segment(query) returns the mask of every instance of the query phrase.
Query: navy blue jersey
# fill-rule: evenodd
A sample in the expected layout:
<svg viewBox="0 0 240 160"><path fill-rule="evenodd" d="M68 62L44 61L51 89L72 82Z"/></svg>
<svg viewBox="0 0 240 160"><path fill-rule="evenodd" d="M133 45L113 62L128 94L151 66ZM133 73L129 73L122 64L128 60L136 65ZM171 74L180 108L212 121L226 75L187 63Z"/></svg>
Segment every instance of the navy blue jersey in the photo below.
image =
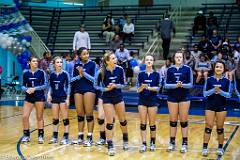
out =
<svg viewBox="0 0 240 160"><path fill-rule="evenodd" d="M50 92L52 97L63 97L70 96L70 78L69 74L65 71L63 71L59 73L56 73L55 71L51 73L50 76L49 83L50 81Z"/></svg>
<svg viewBox="0 0 240 160"><path fill-rule="evenodd" d="M95 78L95 89L100 90L103 92L102 96L105 97L115 97L122 96L122 91L120 90L124 87L125 83L125 74L123 68L117 65L112 72L107 69L105 70L105 74L104 78L102 78L101 73L101 68L98 72ZM106 91L106 87L112 83L113 83L117 85L117 87L110 91Z"/></svg>
<svg viewBox="0 0 240 160"><path fill-rule="evenodd" d="M226 104L226 99L231 97L231 83L228 79L223 76L218 80L217 80L215 76L212 76L208 78L205 83L203 93L204 97L206 97L206 102L208 106L218 107L227 105ZM220 88L220 94L216 93L214 88L215 86L219 86Z"/></svg>
<svg viewBox="0 0 240 160"><path fill-rule="evenodd" d="M235 70L234 77L234 87L236 95L240 98L240 77L236 75L238 74L236 72Z"/></svg>
<svg viewBox="0 0 240 160"><path fill-rule="evenodd" d="M75 63L73 71L73 76L71 80L71 82L73 82L75 92L76 91L94 91L94 80L96 69L96 63L90 60L86 63L84 64L79 60ZM84 71L83 73L83 77L80 77L79 72L77 68L78 66L83 67Z"/></svg>
<svg viewBox="0 0 240 160"><path fill-rule="evenodd" d="M44 91L47 87L48 86L48 82L47 77L44 71L40 69L38 69L34 72L33 72L30 70L24 70L23 73L23 79L22 90L26 92L28 88L35 88L35 92L32 94L30 94L26 93L26 96L31 96L29 95L36 97L45 97Z"/></svg>
<svg viewBox="0 0 240 160"><path fill-rule="evenodd" d="M161 78L159 73L155 71L151 72L152 73L148 73L145 71L141 72L140 72L137 79L137 88L139 88L142 84L146 84L150 87L155 87L159 88L157 89L158 91L156 92L145 89L143 89L143 91L139 93L139 99L143 99L146 100L146 99L151 101L151 99L156 98L157 98L157 94L160 88L161 82Z"/></svg>
<svg viewBox="0 0 240 160"><path fill-rule="evenodd" d="M174 97L178 96L185 97L189 95L189 89L192 88L193 84L193 77L192 70L189 66L185 65L181 65L178 70L175 65L173 65L169 68L168 68L166 77L164 87L165 85L165 89L167 89L167 93L169 97ZM183 85L183 87L181 88L177 88L177 82L178 82L181 81Z"/></svg>

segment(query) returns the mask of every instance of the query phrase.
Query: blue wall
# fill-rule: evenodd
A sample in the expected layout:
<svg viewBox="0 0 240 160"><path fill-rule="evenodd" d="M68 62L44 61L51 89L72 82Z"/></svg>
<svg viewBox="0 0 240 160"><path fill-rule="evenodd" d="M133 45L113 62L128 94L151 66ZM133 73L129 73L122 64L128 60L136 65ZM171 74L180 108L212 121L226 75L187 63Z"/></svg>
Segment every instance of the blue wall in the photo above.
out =
<svg viewBox="0 0 240 160"><path fill-rule="evenodd" d="M8 5L12 5L13 4L13 0L0 0L0 4Z"/></svg>
<svg viewBox="0 0 240 160"><path fill-rule="evenodd" d="M1 48L0 49L0 65L1 65L3 70L2 77L2 83L5 83L7 79L8 81L12 80L6 77L9 77L19 75L21 78L22 73L22 69L20 64L17 61L16 56L11 53L11 52L4 50ZM15 73L14 75L14 71L15 69Z"/></svg>

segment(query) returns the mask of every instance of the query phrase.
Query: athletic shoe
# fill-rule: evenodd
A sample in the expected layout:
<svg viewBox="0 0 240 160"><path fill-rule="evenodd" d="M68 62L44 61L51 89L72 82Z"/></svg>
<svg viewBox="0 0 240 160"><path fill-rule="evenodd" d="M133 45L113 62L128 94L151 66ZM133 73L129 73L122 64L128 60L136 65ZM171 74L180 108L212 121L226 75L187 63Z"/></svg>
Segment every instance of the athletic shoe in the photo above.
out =
<svg viewBox="0 0 240 160"><path fill-rule="evenodd" d="M70 144L70 142L68 138L64 137L63 137L60 143L60 145L65 145Z"/></svg>
<svg viewBox="0 0 240 160"><path fill-rule="evenodd" d="M72 143L72 144L76 144L80 145L83 144L84 140L80 137L83 135L78 135L78 139L77 140L73 140Z"/></svg>
<svg viewBox="0 0 240 160"><path fill-rule="evenodd" d="M188 148L188 146L186 145L182 145L181 149L180 150L181 153L186 153Z"/></svg>
<svg viewBox="0 0 240 160"><path fill-rule="evenodd" d="M204 157L208 156L208 149L207 148L203 148L202 151L202 156L206 156Z"/></svg>
<svg viewBox="0 0 240 160"><path fill-rule="evenodd" d="M139 152L142 153L147 151L147 146L143 144L140 146Z"/></svg>
<svg viewBox="0 0 240 160"><path fill-rule="evenodd" d="M92 139L93 138L88 137L86 141L84 142L83 146L86 147L91 147L93 142Z"/></svg>
<svg viewBox="0 0 240 160"><path fill-rule="evenodd" d="M123 149L124 151L128 150L129 146L128 148L128 142L123 142Z"/></svg>
<svg viewBox="0 0 240 160"><path fill-rule="evenodd" d="M106 140L105 140L101 138L100 138L98 142L95 144L100 145L105 145L106 144Z"/></svg>
<svg viewBox="0 0 240 160"><path fill-rule="evenodd" d="M151 143L150 146L150 151L153 151L151 152L155 151L155 144Z"/></svg>
<svg viewBox="0 0 240 160"><path fill-rule="evenodd" d="M58 139L54 137L53 136L49 142L49 144L54 144L58 142Z"/></svg>
<svg viewBox="0 0 240 160"><path fill-rule="evenodd" d="M224 152L223 148L218 148L217 151L217 155L219 156L223 156Z"/></svg>
<svg viewBox="0 0 240 160"><path fill-rule="evenodd" d="M108 149L108 155L110 156L114 156L115 154L115 148L112 147Z"/></svg>
<svg viewBox="0 0 240 160"><path fill-rule="evenodd" d="M175 144L169 143L169 145L167 151L170 152L175 150Z"/></svg>
<svg viewBox="0 0 240 160"><path fill-rule="evenodd" d="M28 136L23 136L21 140L21 143L26 143L30 142L30 137Z"/></svg>
<svg viewBox="0 0 240 160"><path fill-rule="evenodd" d="M43 144L44 142L44 137L43 136L39 136L38 139L38 144Z"/></svg>

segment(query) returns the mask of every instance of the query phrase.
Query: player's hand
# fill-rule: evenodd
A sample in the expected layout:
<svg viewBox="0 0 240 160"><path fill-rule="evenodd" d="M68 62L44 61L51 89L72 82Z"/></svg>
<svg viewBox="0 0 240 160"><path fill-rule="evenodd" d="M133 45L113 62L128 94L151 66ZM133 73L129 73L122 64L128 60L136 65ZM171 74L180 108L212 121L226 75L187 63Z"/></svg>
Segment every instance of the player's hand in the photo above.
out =
<svg viewBox="0 0 240 160"><path fill-rule="evenodd" d="M53 98L49 95L47 99L47 102L50 103L51 103L52 99Z"/></svg>
<svg viewBox="0 0 240 160"><path fill-rule="evenodd" d="M66 101L66 103L67 108L70 104L70 101L68 96L66 100L65 103Z"/></svg>
<svg viewBox="0 0 240 160"><path fill-rule="evenodd" d="M219 86L215 86L214 89L217 94L221 93L220 92L220 87Z"/></svg>
<svg viewBox="0 0 240 160"><path fill-rule="evenodd" d="M79 72L80 77L83 77L83 71L84 73L83 67L78 66L77 68Z"/></svg>

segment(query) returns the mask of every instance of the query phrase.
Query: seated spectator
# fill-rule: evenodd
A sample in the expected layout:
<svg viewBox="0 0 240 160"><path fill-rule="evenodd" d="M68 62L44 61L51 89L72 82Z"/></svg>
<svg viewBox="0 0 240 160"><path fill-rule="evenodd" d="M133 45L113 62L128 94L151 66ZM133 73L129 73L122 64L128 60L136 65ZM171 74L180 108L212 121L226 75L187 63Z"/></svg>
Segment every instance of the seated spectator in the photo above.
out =
<svg viewBox="0 0 240 160"><path fill-rule="evenodd" d="M201 30L205 33L203 34L206 35L206 18L203 14L203 11L199 11L198 14L194 19L194 24L192 29L193 35L194 38L196 32L200 30Z"/></svg>
<svg viewBox="0 0 240 160"><path fill-rule="evenodd" d="M107 19L110 19L113 26L114 24L115 26L115 22L113 18L112 17L112 13L108 13L106 17L105 17L103 22L107 21Z"/></svg>
<svg viewBox="0 0 240 160"><path fill-rule="evenodd" d="M118 21L119 21L118 24L119 22L119 26L122 32L124 26L127 22L128 16L128 14L124 13L125 14L121 17L120 17Z"/></svg>
<svg viewBox="0 0 240 160"><path fill-rule="evenodd" d="M225 75L226 73L226 78L230 80L231 82L233 79L233 77L234 71L236 67L234 61L234 59L233 58L229 58L226 62L226 71Z"/></svg>
<svg viewBox="0 0 240 160"><path fill-rule="evenodd" d="M218 54L214 56L211 60L212 65L213 64L217 61L221 61L225 62L225 59L224 61L223 56L221 52L218 53Z"/></svg>
<svg viewBox="0 0 240 160"><path fill-rule="evenodd" d="M124 49L124 44L120 44L120 48L115 51L115 54L118 60L118 64L126 71L126 65L128 64L126 64L129 59L130 59L130 55L128 50L125 48Z"/></svg>
<svg viewBox="0 0 240 160"><path fill-rule="evenodd" d="M191 54L194 58L195 63L199 58L200 54L202 53L198 48L198 44L194 44L193 47L193 48L190 53L191 53Z"/></svg>
<svg viewBox="0 0 240 160"><path fill-rule="evenodd" d="M211 11L209 13L209 16L207 20L208 34L208 36L211 36L213 32L214 29L218 29L218 24L217 17L213 15L215 14Z"/></svg>
<svg viewBox="0 0 240 160"><path fill-rule="evenodd" d="M225 60L226 61L231 57L233 57L233 55L230 48L229 47L229 46L227 42L224 42L222 45L220 52L222 53L224 61Z"/></svg>
<svg viewBox="0 0 240 160"><path fill-rule="evenodd" d="M160 68L159 72L161 79L162 77L162 82L164 82L167 72L167 70L172 64L172 58L170 57L168 57L166 61L165 59L165 64Z"/></svg>
<svg viewBox="0 0 240 160"><path fill-rule="evenodd" d="M216 55L219 50L222 43L222 37L218 34L218 30L216 29L213 30L213 34L212 37L211 35L209 39L212 45L212 54L215 55ZM211 58L213 57L208 57Z"/></svg>
<svg viewBox="0 0 240 160"><path fill-rule="evenodd" d="M193 69L194 69L195 59L194 58L188 50L187 49L184 53L185 57L184 61L186 63L184 64L192 68Z"/></svg>
<svg viewBox="0 0 240 160"><path fill-rule="evenodd" d="M211 49L212 45L207 36L203 36L201 40L198 44L198 47L201 52L207 54L210 59L214 56L211 55Z"/></svg>
<svg viewBox="0 0 240 160"><path fill-rule="evenodd" d="M111 49L114 53L118 48L119 50L120 44L122 44L122 40L121 40L119 35L117 33L113 38L111 42L110 43L110 51Z"/></svg>
<svg viewBox="0 0 240 160"><path fill-rule="evenodd" d="M130 18L128 18L127 21L128 22L124 25L123 30L123 42L125 42L125 40L127 37L130 43L132 40L133 35L134 37L134 24L132 23Z"/></svg>
<svg viewBox="0 0 240 160"><path fill-rule="evenodd" d="M208 74L211 69L211 64L208 60L206 55L205 54L201 54L198 61L196 62L195 67L195 71L197 72L197 76L196 83L199 83L202 78L204 78L205 81L208 77Z"/></svg>
<svg viewBox="0 0 240 160"><path fill-rule="evenodd" d="M237 40L234 44L234 45L233 49L235 50L239 50L238 49L240 46L240 35L238 35Z"/></svg>
<svg viewBox="0 0 240 160"><path fill-rule="evenodd" d="M39 64L38 64L40 69L45 70L43 71L47 74L50 74L50 68L51 58L52 60L51 56L51 52L49 51L47 51L43 53L43 58L39 60Z"/></svg>
<svg viewBox="0 0 240 160"><path fill-rule="evenodd" d="M113 31L113 25L110 18L107 18L104 22L102 26L102 33L104 37L105 35L106 39L106 44L109 45L110 41L111 41L115 34Z"/></svg>

